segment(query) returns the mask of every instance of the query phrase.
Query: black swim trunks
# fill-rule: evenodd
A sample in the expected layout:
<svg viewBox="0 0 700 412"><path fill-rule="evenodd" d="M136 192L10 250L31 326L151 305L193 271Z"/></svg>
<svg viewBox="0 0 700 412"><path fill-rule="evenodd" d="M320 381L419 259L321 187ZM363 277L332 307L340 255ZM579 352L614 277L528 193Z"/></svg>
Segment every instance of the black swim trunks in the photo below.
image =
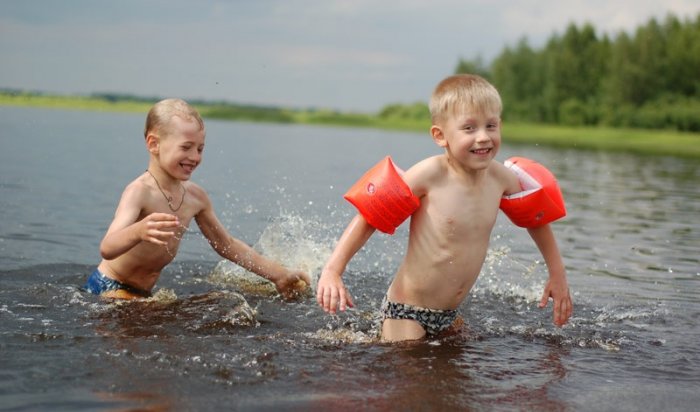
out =
<svg viewBox="0 0 700 412"><path fill-rule="evenodd" d="M386 295L381 305L381 311L384 319L402 319L413 320L417 322L421 325L428 335L435 335L447 329L453 324L456 319L458 314L458 310L443 310L424 308L412 305L394 302L390 302Z"/></svg>

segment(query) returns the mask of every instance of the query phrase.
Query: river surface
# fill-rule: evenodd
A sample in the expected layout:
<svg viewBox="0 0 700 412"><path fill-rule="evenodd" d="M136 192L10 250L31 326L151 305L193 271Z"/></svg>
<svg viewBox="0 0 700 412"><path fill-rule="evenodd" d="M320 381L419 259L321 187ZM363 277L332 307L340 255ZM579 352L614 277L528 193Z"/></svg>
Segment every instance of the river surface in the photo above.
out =
<svg viewBox="0 0 700 412"><path fill-rule="evenodd" d="M378 307L406 246L407 224L393 236L377 233L350 264L344 279L355 299L356 309L333 317L322 313L311 296L289 303L231 263L222 261L209 247L193 221L174 262L165 269L151 299L124 303L105 302L79 289L99 260L98 245L110 222L123 187L146 168L148 159L142 135L144 115L0 107L0 410L497 410L691 411L700 404L700 167L698 160L507 145L507 123L499 161L515 154L532 158L548 166L558 178L567 202L568 216L553 225L566 265L575 307L571 322L560 330L551 324L551 308L537 309L547 271L528 233L499 216L479 281L460 308L466 324L456 335L412 344L388 345L377 342ZM427 134L371 130L208 121L205 158L192 179L207 189L221 220L233 235L283 263L307 269L315 278L354 211L341 195L367 169L388 153L403 168L440 151Z"/></svg>

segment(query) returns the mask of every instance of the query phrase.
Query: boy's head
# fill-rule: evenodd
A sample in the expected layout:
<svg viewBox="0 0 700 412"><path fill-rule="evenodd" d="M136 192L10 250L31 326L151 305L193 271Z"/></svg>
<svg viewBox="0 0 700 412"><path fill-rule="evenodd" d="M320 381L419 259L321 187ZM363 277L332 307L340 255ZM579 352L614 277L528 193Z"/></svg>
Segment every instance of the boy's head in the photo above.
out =
<svg viewBox="0 0 700 412"><path fill-rule="evenodd" d="M149 110L146 120L144 131L144 137L148 137L149 134L156 134L165 137L172 132L172 125L171 121L173 116L177 116L186 121L194 121L199 125L200 130L204 130L204 123L198 112L186 102L181 99L172 98L159 101Z"/></svg>
<svg viewBox="0 0 700 412"><path fill-rule="evenodd" d="M440 82L435 89L432 95L429 107L433 124L442 124L448 119L460 111L471 111L484 114L501 116L502 104L500 96L496 88L483 78L472 74L459 74L448 77Z"/></svg>

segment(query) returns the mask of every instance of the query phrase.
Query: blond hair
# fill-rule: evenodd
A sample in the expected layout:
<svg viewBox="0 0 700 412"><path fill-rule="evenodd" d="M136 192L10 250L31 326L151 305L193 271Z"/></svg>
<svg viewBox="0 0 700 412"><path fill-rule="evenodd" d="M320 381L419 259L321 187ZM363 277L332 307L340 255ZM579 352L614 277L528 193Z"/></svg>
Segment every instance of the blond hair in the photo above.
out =
<svg viewBox="0 0 700 412"><path fill-rule="evenodd" d="M450 116L455 114L459 110L465 110L500 115L502 110L502 104L500 96L496 88L483 78L477 75L469 74L458 74L446 78L439 83L432 94L429 107L433 124L442 123Z"/></svg>
<svg viewBox="0 0 700 412"><path fill-rule="evenodd" d="M144 137L147 137L150 132L161 132L164 136L170 132L170 121L173 116L177 116L185 120L190 121L194 120L199 124L200 130L204 130L204 123L199 113L195 109L182 99L171 98L158 101L149 111L146 120L144 131Z"/></svg>

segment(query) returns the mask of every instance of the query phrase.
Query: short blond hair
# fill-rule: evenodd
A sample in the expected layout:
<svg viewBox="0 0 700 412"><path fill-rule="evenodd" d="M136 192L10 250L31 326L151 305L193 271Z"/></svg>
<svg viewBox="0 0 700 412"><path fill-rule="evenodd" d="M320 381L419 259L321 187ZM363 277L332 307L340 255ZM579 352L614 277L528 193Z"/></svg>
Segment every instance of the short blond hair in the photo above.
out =
<svg viewBox="0 0 700 412"><path fill-rule="evenodd" d="M450 116L455 114L457 110L472 110L477 112L501 115L502 109L502 101L496 88L482 77L472 74L458 74L446 78L439 83L432 94L429 107L433 124L442 123Z"/></svg>
<svg viewBox="0 0 700 412"><path fill-rule="evenodd" d="M174 98L159 100L149 111L146 120L144 131L144 137L147 137L150 132L161 132L166 136L170 131L170 121L173 116L177 116L185 120L190 121L194 120L199 124L200 130L204 130L204 123L198 111L182 99Z"/></svg>

